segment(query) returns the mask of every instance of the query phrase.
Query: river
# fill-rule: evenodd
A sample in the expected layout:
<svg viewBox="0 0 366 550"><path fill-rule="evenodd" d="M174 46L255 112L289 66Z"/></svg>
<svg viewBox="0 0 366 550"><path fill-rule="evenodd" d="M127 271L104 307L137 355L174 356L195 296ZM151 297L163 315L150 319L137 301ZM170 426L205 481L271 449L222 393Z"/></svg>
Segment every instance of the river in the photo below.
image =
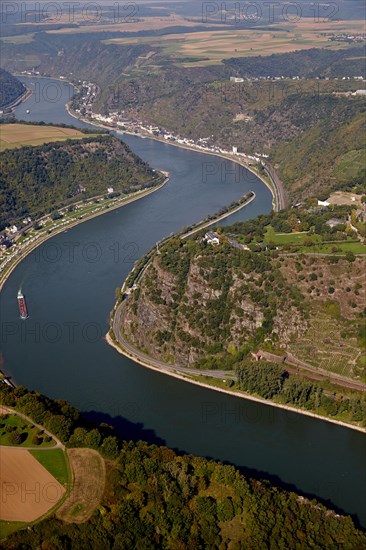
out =
<svg viewBox="0 0 366 550"><path fill-rule="evenodd" d="M270 211L272 194L254 175L239 173L232 162L134 136L123 136L130 148L154 167L170 171L170 181L164 188L136 202L84 223L50 239L18 265L6 283L1 294L3 368L16 382L55 398L65 398L92 418L114 424L125 438L142 439L167 445L172 448L228 462L307 495L317 497L332 507L353 515L366 527L366 473L366 439L364 434L332 424L192 385L147 369L120 355L105 343L103 336L108 328L109 313L113 306L115 288L121 285L134 262L159 239L216 211L250 190L256 191L256 201L226 220L226 224ZM85 126L69 116L64 106L71 93L69 84L48 79L23 78L27 84L33 83L36 93L15 109L18 119L40 120ZM25 323L19 320L16 295L20 285L26 295L30 317Z"/></svg>

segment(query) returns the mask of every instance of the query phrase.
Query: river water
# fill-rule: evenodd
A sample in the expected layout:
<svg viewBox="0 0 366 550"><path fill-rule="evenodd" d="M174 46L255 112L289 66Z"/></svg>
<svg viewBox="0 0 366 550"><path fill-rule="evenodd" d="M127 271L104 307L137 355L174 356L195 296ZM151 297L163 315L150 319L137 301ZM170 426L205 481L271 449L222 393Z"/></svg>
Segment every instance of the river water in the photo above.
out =
<svg viewBox="0 0 366 550"><path fill-rule="evenodd" d="M109 313L113 306L115 288L120 286L135 261L159 239L218 210L252 189L258 197L250 205L226 220L227 223L269 212L271 207L271 196L267 188L255 176L238 171L231 162L134 136L123 136L130 148L154 167L171 172L170 181L164 188L134 203L89 221L54 237L42 245L18 266L7 281L1 294L3 368L16 382L55 398L67 399L94 420L113 423L125 438L141 439L164 444L176 449L228 462L310 496L315 496L335 508L354 516L366 527L366 460L366 437L361 433L332 424L195 386L149 370L120 355L105 343L103 335L107 332ZM72 92L68 84L47 79L23 78L36 92L15 110L19 119L85 125L69 116L64 107ZM16 295L20 286L26 295L30 317L25 323L19 320Z"/></svg>

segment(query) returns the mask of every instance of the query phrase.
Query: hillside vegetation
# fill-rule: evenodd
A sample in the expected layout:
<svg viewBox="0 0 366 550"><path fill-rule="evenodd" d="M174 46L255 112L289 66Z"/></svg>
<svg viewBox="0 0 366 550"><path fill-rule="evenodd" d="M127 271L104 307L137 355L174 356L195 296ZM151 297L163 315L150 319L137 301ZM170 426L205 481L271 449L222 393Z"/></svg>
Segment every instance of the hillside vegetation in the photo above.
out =
<svg viewBox="0 0 366 550"><path fill-rule="evenodd" d="M161 254L154 257L131 300L127 300L128 311L123 328L127 337L156 357L162 357L169 362L192 365L211 354L226 356L228 363L241 349L254 350L263 343L278 348L299 347L315 321L319 320L321 311L330 324L332 319L344 326L348 336L344 336L344 343L352 340L356 359L359 347L354 341L362 327L361 318L365 304L365 286L362 280L363 258L354 256L351 251L346 257L323 256L318 254L324 243L333 242L334 252L343 251L337 246L357 244L345 230L346 222L331 230L326 221L338 214L346 218L351 207L335 207L324 211L308 210L270 215L222 229L221 244L217 246L209 245L201 238L184 241L178 238L171 239L161 250ZM290 251L292 255L280 255L275 243L277 235L273 228L283 232L288 241L281 247L283 252ZM241 250L231 245L231 237L250 246L251 250ZM302 245L310 250L313 246L315 254L309 257L297 252ZM291 231L290 222L295 226L295 232ZM296 240L291 244L292 234ZM334 302L334 313L330 306Z"/></svg>
<svg viewBox="0 0 366 550"><path fill-rule="evenodd" d="M365 258L354 254L353 250L365 253L365 248L348 224L348 215L364 233L364 226L357 221L356 208L338 206L326 209L311 207L268 215L220 229L220 246L208 245L202 237L185 241L178 238L170 239L152 259L131 295L123 301L122 332L124 338L149 356L171 364L205 370L214 369L237 374L237 387L265 397L300 406L328 415L338 415L348 421L366 421L366 400L362 393L350 392L347 381L366 379L366 344L364 327L366 310ZM289 356L297 368L275 365L267 374L263 366L252 362L252 355L263 349L282 357ZM244 367L257 373L265 388L264 395L258 380L248 387L239 374ZM296 397L286 400L287 385L299 384L306 396L298 402ZM267 395L267 382L274 373L275 393ZM327 222L337 216L339 221L332 229ZM323 400L313 401L313 392L323 394ZM290 377L286 387L276 382L278 377L284 381ZM250 248L245 251L232 244L236 242ZM329 386L329 380L339 386ZM229 387L233 383L229 374Z"/></svg>
<svg viewBox="0 0 366 550"><path fill-rule="evenodd" d="M66 204L89 197L107 193L107 188L112 187L115 192L128 193L138 190L154 181L159 175L138 157L120 140L109 135L70 140L62 143L50 143L40 146L6 150L0 154L1 181L0 190L0 228L16 221L21 217L30 215L33 219Z"/></svg>
<svg viewBox="0 0 366 550"><path fill-rule="evenodd" d="M316 502L286 491L272 487L269 483L246 477L232 466L190 455L179 455L172 450L162 446L124 441L113 435L113 429L106 424L98 426L86 423L77 410L65 401L53 401L38 393L29 391L22 387L15 389L0 383L1 402L14 407L40 422L44 422L69 447L90 447L98 450L106 459L107 485L101 502L94 514L85 523L66 523L54 518L46 519L3 540L2 548L10 550L42 548L79 549L83 548L108 549L136 548L151 549L155 548L191 550L202 548L215 548L256 549L270 547L274 549L315 547L322 548L342 547L346 550L363 547L366 543L365 534L355 528L351 518L338 515Z"/></svg>
<svg viewBox="0 0 366 550"><path fill-rule="evenodd" d="M115 36L111 33L96 34L51 35L44 33L36 34L31 44L5 44L3 50L5 66L16 63L19 68L28 68L29 63L52 75L73 74L98 84L100 92L94 105L94 111L106 113L113 109L123 111L124 117L143 121L195 140L207 138L208 145L217 145L230 150L234 144L240 152L251 154L258 152L270 155L270 159L276 166L287 189L289 201L295 203L301 198L340 188L346 184L360 183L364 178L364 167L360 158L365 154L364 127L364 102L361 98L333 95L333 92L349 92L362 87L362 83L342 78L365 76L365 51L363 45L336 50L316 48L280 54L226 59L222 65L192 66L177 65L174 51L166 51L158 45L151 45L147 36L143 44L109 44L99 40ZM251 79L253 82L229 83L229 77L234 75ZM277 77L278 81L253 80ZM304 80L292 80L295 76Z"/></svg>
<svg viewBox="0 0 366 550"><path fill-rule="evenodd" d="M18 79L5 70L0 68L0 109L3 109L14 101L25 92L26 88Z"/></svg>

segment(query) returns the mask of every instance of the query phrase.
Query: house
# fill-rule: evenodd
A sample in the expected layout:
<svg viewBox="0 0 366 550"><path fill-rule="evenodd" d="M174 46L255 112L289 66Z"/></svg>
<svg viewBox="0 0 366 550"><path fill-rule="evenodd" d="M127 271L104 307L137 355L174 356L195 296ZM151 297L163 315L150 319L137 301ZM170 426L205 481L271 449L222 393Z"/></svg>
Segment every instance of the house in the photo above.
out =
<svg viewBox="0 0 366 550"><path fill-rule="evenodd" d="M318 206L321 206L328 207L330 203L328 201L324 201L318 200L317 202Z"/></svg>
<svg viewBox="0 0 366 550"><path fill-rule="evenodd" d="M213 245L219 245L220 243L220 236L215 232L207 232L204 238L207 243Z"/></svg>
<svg viewBox="0 0 366 550"><path fill-rule="evenodd" d="M234 239L230 239L230 237L228 240L229 244L235 248L242 250L246 250L248 251L251 249L245 244L240 243Z"/></svg>
<svg viewBox="0 0 366 550"><path fill-rule="evenodd" d="M326 223L329 227L333 228L339 225L342 225L346 223L345 221L339 218L330 218Z"/></svg>
<svg viewBox="0 0 366 550"><path fill-rule="evenodd" d="M112 187L108 187L107 190L108 194L110 194L114 192L114 188Z"/></svg>
<svg viewBox="0 0 366 550"><path fill-rule="evenodd" d="M16 225L13 225L13 226L5 228L5 231L8 233L14 234L15 233L19 230L18 229Z"/></svg>

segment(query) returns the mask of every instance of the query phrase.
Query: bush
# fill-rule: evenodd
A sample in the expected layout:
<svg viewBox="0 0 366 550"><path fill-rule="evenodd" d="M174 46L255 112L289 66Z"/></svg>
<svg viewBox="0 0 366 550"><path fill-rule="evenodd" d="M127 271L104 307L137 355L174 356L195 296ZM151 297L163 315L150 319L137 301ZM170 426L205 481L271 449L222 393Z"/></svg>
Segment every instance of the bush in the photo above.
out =
<svg viewBox="0 0 366 550"><path fill-rule="evenodd" d="M10 444L14 445L18 445L22 443L22 434L21 434L17 431L13 431L9 436L8 440Z"/></svg>

